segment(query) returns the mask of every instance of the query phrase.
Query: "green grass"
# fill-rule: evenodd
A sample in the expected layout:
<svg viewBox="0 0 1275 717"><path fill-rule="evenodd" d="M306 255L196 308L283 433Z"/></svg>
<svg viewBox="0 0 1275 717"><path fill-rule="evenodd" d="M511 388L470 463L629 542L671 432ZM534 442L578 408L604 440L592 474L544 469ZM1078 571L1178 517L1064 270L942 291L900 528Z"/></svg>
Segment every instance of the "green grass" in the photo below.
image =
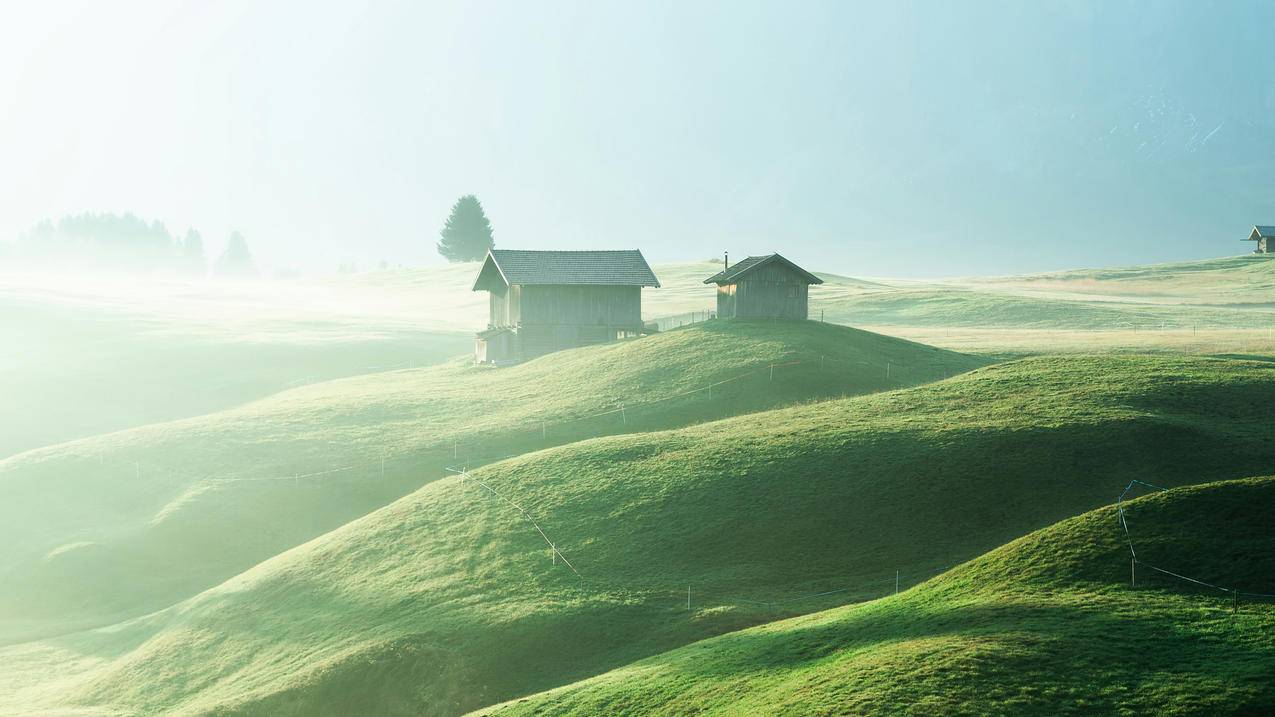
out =
<svg viewBox="0 0 1275 717"><path fill-rule="evenodd" d="M870 281L820 273L826 283L811 288L811 317L848 325L933 328L941 327L959 332L971 328L1040 329L1062 332L1086 331L1155 330L1162 327L1211 330L1239 328L1266 329L1275 325L1275 262L1266 257L1249 255L1178 263L1095 270L1083 270L1019 276L915 281L884 279ZM644 293L644 309L647 316L662 316L714 308L713 289L702 285L702 279L720 269L719 263L704 262L655 266L663 287Z"/></svg>
<svg viewBox="0 0 1275 717"><path fill-rule="evenodd" d="M1171 307L1008 295L963 288L945 287L941 288L905 288L856 296L853 300L816 304L816 310L826 309L825 320L841 323L951 328L955 329L979 327L1072 330L1101 330L1130 329L1137 324L1145 330L1166 325L1191 327L1193 322L1213 327L1252 326L1255 319L1253 314L1200 309L1184 310ZM1268 321L1272 315L1261 314Z"/></svg>
<svg viewBox="0 0 1275 717"><path fill-rule="evenodd" d="M0 571L8 588L0 594L0 644L103 624L171 605L281 552L369 512L441 476L449 463L479 465L507 456L594 436L665 428L813 399L872 392L936 380L983 364L977 359L847 328L810 322L778 323L713 322L628 342L559 353L509 369L478 368L466 359L424 369L391 371L301 387L242 407L197 418L153 425L22 453L0 463ZM708 393L707 384L727 380Z"/></svg>
<svg viewBox="0 0 1275 717"><path fill-rule="evenodd" d="M0 349L0 392L9 399L0 405L0 457L66 440L224 409L292 386L401 365L425 365L471 350L470 333L486 323L484 295L470 291L476 263L288 281L231 283L0 274L0 320L11 345ZM1171 264L1006 277L934 281L864 280L824 273L825 283L812 289L812 316L958 350L997 355L1067 351L1163 351L1201 353L1275 353L1275 262L1253 255ZM657 265L663 287L644 291L645 317L679 316L714 309L714 290L701 280L721 268L718 261Z"/></svg>
<svg viewBox="0 0 1275 717"><path fill-rule="evenodd" d="M1275 302L1275 264L1268 255L1245 255L1161 264L1066 271L1013 277L1001 277L973 281L977 283L1059 292L1179 302L1187 298L1196 304L1240 305Z"/></svg>
<svg viewBox="0 0 1275 717"><path fill-rule="evenodd" d="M963 328L1020 328L1084 331L1157 330L1163 327L1212 330L1232 328L1266 329L1275 324L1275 264L1266 257L1252 255L1178 263L1095 270L1081 270L1022 276L958 279L929 282L897 282L883 290L866 291L837 286L812 293L812 308L825 311L827 320L858 325Z"/></svg>
<svg viewBox="0 0 1275 717"><path fill-rule="evenodd" d="M1075 714L1255 715L1275 712L1275 642L1275 603L1246 600L1234 614L1229 596L1143 570L1137 589L1129 586L1129 552L1110 506L1035 532L900 595L776 623L715 638L629 665L574 685L478 713L492 717L530 715L957 714L1050 715ZM1275 478L1219 482L1162 493L1128 504L1129 520L1141 558L1223 586L1275 594L1275 534L1270 529L1270 506L1275 505Z"/></svg>
<svg viewBox="0 0 1275 717"><path fill-rule="evenodd" d="M1176 263L1102 269L1088 269L1018 276L930 280L864 279L819 272L825 283L811 288L811 317L849 325L929 328L942 327L959 332L978 328L1055 330L1058 341L1068 341L1067 332L1111 332L1138 329L1144 332L1162 327L1209 330L1244 328L1265 330L1275 325L1275 262L1264 256L1245 255ZM396 297L429 296L430 307L422 315L462 330L483 325L486 308L469 289L478 265L466 265L369 273L326 282L336 290L383 292ZM715 290L701 281L721 268L719 261L654 265L662 287L643 291L643 312L647 319L715 309ZM817 271L823 267L799 257L791 257Z"/></svg>
<svg viewBox="0 0 1275 717"><path fill-rule="evenodd" d="M664 432L606 437L567 445L487 466L474 474L534 516L585 580L551 561L545 543L520 512L471 481L441 480L161 613L107 629L0 650L0 674L9 674L10 711L81 708L140 713L214 711L227 714L455 714L589 677L706 637L889 592L898 569L906 585L1039 528L1107 503L1131 477L1171 486L1262 473L1275 457L1267 420L1275 391L1275 366L1262 362L1154 357L1035 358L981 369L930 386L780 409ZM996 612L935 612L934 624L977 625L995 618ZM970 649L938 635L928 644L956 655ZM843 587L847 591L811 600L802 596Z"/></svg>
<svg viewBox="0 0 1275 717"><path fill-rule="evenodd" d="M78 300L25 287L13 289L0 283L0 324L4 337L0 355L0 459L27 450L87 436L227 409L297 385L370 372L392 365L429 365L472 351L471 334L431 330L379 316L304 315L270 316L254 303L247 306L206 305L216 296L231 304L229 289L197 285L180 285L180 295L144 296L123 304Z"/></svg>
<svg viewBox="0 0 1275 717"><path fill-rule="evenodd" d="M1275 326L1275 264L1267 257L1248 255L1177 263L1016 276L932 280L864 279L819 273L826 283L811 288L811 317L916 339L950 348L997 354L1010 352L1049 353L1063 351L1158 351L1216 353L1238 350L1261 341L1266 351L1275 345L1268 332ZM450 317L458 327L482 325L485 307L466 298L473 270L467 265L369 274L345 280L365 289L407 295L406 290L428 293L444 311L429 311ZM716 308L713 288L702 284L702 279L720 270L720 261L655 265L662 287L643 291L643 307L646 318L682 317ZM812 270L822 268L805 260Z"/></svg>

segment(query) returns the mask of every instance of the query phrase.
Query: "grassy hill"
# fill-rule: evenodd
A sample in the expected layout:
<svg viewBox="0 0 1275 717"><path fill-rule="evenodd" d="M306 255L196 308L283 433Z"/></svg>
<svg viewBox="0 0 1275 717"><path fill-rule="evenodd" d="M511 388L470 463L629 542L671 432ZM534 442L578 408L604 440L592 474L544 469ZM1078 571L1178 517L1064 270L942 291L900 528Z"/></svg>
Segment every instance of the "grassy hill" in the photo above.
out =
<svg viewBox="0 0 1275 717"><path fill-rule="evenodd" d="M1101 269L1087 269L1016 276L920 280L855 278L819 271L822 267L800 257L790 257L816 271L825 283L811 289L811 317L860 326L983 328L1033 328L1063 331L1112 331L1139 328L1144 331L1159 327L1216 329L1229 328L1265 329L1275 325L1275 260L1252 254L1187 262ZM380 292L403 301L429 300L420 314L439 325L468 330L483 323L485 307L469 289L478 264L457 265L370 273L324 281L335 290L357 290L371 295ZM649 319L715 310L715 290L701 281L721 269L720 260L654 265L662 288L643 291L643 314Z"/></svg>
<svg viewBox="0 0 1275 717"><path fill-rule="evenodd" d="M1249 255L1187 262L1092 270L1078 270L1018 276L929 280L863 279L818 272L824 283L811 289L811 315L831 322L862 326L973 328L1029 328L1062 331L1131 331L1136 327L1145 332L1164 328L1181 329L1265 329L1275 325L1275 262L1264 256ZM655 265L662 287L644 293L644 314L656 317L715 309L715 295L701 280L721 269L720 261Z"/></svg>
<svg viewBox="0 0 1275 717"><path fill-rule="evenodd" d="M1029 292L1044 292L1061 296L1116 297L1150 302L1240 306L1275 303L1275 262L1267 255L1245 255L1160 264L1065 271L1009 277L996 277L967 280L968 284Z"/></svg>
<svg viewBox="0 0 1275 717"><path fill-rule="evenodd" d="M1252 255L1176 263L1095 270L1079 270L1032 275L944 280L929 282L888 282L877 290L849 289L838 286L812 294L812 308L826 311L826 320L874 326L1025 328L1097 331L1179 329L1270 328L1275 321L1275 264L1267 257Z"/></svg>
<svg viewBox="0 0 1275 717"><path fill-rule="evenodd" d="M9 710L100 708L132 713L315 714L369 710L390 714L455 714L588 677L705 637L891 592L898 569L905 587L1026 533L1103 504L1131 477L1171 486L1261 473L1275 458L1267 417L1275 392L1275 365L1260 362L1150 357L1036 358L978 369L943 382L905 390L798 406L668 431L600 438L529 454L477 470L473 480L445 479L265 563L175 608L110 628L0 650L0 674L8 674ZM531 517L573 567L553 560ZM977 624L991 616L949 614L949 622Z"/></svg>
<svg viewBox="0 0 1275 717"><path fill-rule="evenodd" d="M1275 683L1269 678L1275 662L1275 603L1245 599L1235 613L1229 596L1143 569L1138 588L1129 586L1129 552L1110 506L1028 535L900 595L776 623L711 639L545 694L479 712L485 716L553 715L818 714L1078 714L1253 715L1275 713ZM1129 524L1142 559L1216 584L1245 591L1275 593L1275 534L1270 529L1270 509L1275 503L1275 478L1219 482L1157 494L1128 504Z"/></svg>
<svg viewBox="0 0 1275 717"><path fill-rule="evenodd" d="M823 272L824 283L811 289L811 316L956 349L993 353L1042 353L1098 350L1275 353L1275 263L1263 256L1247 255L1176 263L1093 270L1078 270L1018 276L916 280L854 278ZM331 281L367 292L380 291L414 301L416 293L431 297L431 308L421 313L462 328L481 324L484 309L468 290L476 264L377 273ZM669 326L689 321L715 308L714 290L701 281L722 268L718 260L655 265L662 287L643 291L643 315ZM817 271L822 268L800 257L791 257Z"/></svg>
<svg viewBox="0 0 1275 717"><path fill-rule="evenodd" d="M445 474L445 464L475 464L592 436L665 428L803 401L869 392L935 380L981 365L978 359L847 328L815 323L713 322L627 342L560 353L505 370L477 367L463 359L442 366L380 373L301 387L233 410L76 441L17 455L0 463L0 578L8 588L0 594L0 643L98 625L164 607L214 585L274 555L373 510Z"/></svg>
<svg viewBox="0 0 1275 717"><path fill-rule="evenodd" d="M142 288L118 286L83 287L64 278L43 284L0 275L0 324L4 338L0 354L0 457L81 437L222 410L301 384L378 371L390 366L428 366L472 350L472 335L431 329L393 315L349 310L358 298L344 291L346 309L320 291L294 295L279 287L177 283L146 285Z"/></svg>

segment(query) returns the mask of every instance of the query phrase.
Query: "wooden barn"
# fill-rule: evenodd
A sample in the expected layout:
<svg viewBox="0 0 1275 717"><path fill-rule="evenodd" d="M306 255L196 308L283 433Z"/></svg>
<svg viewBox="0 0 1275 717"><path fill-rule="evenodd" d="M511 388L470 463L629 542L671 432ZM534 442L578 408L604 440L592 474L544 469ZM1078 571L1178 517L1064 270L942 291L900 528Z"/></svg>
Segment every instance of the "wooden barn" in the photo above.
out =
<svg viewBox="0 0 1275 717"><path fill-rule="evenodd" d="M593 251L492 250L488 252L472 290L490 292L488 328L476 336L475 358L478 363L513 363L567 348L608 342L642 333L641 288L661 286L639 250Z"/></svg>
<svg viewBox="0 0 1275 717"><path fill-rule="evenodd" d="M805 320L808 316L808 287L812 284L821 284L822 280L778 254L751 256L732 266L727 264L723 271L705 280L704 284L717 284L717 317L722 318L768 318Z"/></svg>
<svg viewBox="0 0 1275 717"><path fill-rule="evenodd" d="M1275 247L1275 226L1265 225L1255 225L1247 239L1249 241L1254 241L1258 243L1256 248L1253 253L1265 254L1270 253L1274 253Z"/></svg>

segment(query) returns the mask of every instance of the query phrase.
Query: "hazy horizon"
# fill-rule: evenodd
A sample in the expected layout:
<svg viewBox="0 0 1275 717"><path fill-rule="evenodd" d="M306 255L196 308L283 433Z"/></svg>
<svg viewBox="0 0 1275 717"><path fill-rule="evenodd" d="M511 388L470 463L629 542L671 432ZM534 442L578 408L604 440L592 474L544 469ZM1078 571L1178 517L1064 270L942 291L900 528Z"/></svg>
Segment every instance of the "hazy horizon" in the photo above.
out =
<svg viewBox="0 0 1275 717"><path fill-rule="evenodd" d="M339 263L441 264L433 248L448 209L460 194L477 193L491 218L497 246L512 248L641 248L653 264L779 251L818 270L858 276L924 277L998 274L1173 261L1244 253L1243 235L1253 223L1275 223L1275 181L1262 168L1275 149L1275 60L1259 50L1275 9L1258 3L1136 5L1123 3L981 4L760 4L485 6L350 3L336 10L297 3L130 3L108 7L85 2L6 10L0 34L0 240L13 238L42 219L87 211L134 213L179 233L194 225L215 254L233 228L243 232L262 265L331 273Z"/></svg>

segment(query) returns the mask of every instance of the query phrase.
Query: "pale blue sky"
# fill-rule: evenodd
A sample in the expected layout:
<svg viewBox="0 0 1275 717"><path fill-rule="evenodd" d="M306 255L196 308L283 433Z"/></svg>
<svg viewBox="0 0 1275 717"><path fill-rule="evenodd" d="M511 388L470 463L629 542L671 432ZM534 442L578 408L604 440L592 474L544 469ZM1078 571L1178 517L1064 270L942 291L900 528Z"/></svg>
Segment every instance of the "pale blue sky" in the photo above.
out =
<svg viewBox="0 0 1275 717"><path fill-rule="evenodd" d="M6 8L0 24L0 236L11 236L43 217L81 211L132 211L181 231L194 224L215 248L237 227L266 264L330 271L338 261L436 263L433 244L452 200L476 192L487 208L500 246L542 248L641 247L654 262L779 250L812 267L861 275L935 276L1147 262L1241 253L1246 225L1275 222L1275 55L1269 51L1275 4L1168 2L1118 3L748 3L744 2L418 3L192 2L50 3Z"/></svg>

